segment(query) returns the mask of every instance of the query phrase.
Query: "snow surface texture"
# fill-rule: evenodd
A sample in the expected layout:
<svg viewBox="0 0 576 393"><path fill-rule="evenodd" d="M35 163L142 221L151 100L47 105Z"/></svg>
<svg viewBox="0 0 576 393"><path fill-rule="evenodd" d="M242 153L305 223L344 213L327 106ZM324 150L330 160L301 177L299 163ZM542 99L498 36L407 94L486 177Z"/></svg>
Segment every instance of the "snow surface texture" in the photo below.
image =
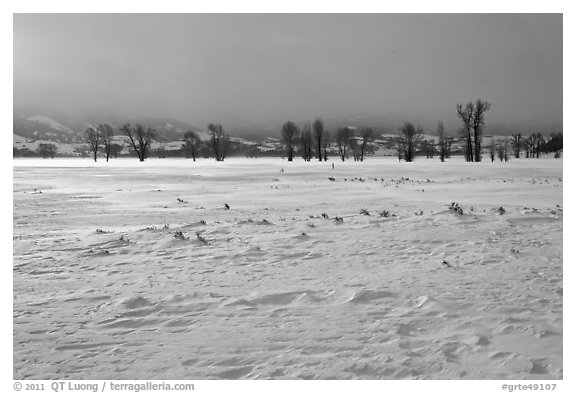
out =
<svg viewBox="0 0 576 393"><path fill-rule="evenodd" d="M411 164L384 158L342 163L288 162L278 159L182 160L115 161L57 160L14 160L14 301L14 379L346 379L562 379L563 272L562 267L562 160L549 159L473 163L419 159ZM448 207L456 201L464 214Z"/></svg>

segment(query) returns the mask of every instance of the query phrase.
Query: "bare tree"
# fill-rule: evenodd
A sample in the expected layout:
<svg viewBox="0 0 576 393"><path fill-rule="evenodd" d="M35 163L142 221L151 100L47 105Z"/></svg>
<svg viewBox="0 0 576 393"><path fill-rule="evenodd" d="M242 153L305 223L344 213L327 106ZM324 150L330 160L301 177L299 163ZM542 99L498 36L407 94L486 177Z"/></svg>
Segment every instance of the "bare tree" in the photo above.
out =
<svg viewBox="0 0 576 393"><path fill-rule="evenodd" d="M500 160L500 161L504 161L507 162L509 153L508 139L504 139L502 140L498 140L498 156Z"/></svg>
<svg viewBox="0 0 576 393"><path fill-rule="evenodd" d="M368 143L374 141L374 133L373 129L368 127L369 128L364 128L360 131L360 135L362 139L360 158L360 161L363 161L365 156L366 151L366 147Z"/></svg>
<svg viewBox="0 0 576 393"><path fill-rule="evenodd" d="M229 137L224 131L222 125L210 123L207 127L211 137L211 143L215 159L218 161L224 161L227 152L229 141Z"/></svg>
<svg viewBox="0 0 576 393"><path fill-rule="evenodd" d="M327 148L331 145L332 141L332 137L329 131L324 131L323 139L322 139L323 159L326 163L327 159Z"/></svg>
<svg viewBox="0 0 576 393"><path fill-rule="evenodd" d="M520 158L520 153L523 143L522 133L517 133L519 134L513 134L511 143L514 156L516 159Z"/></svg>
<svg viewBox="0 0 576 393"><path fill-rule="evenodd" d="M312 156L312 135L310 127L310 123L306 123L303 130L300 134L300 142L301 152L302 156L305 161L310 161Z"/></svg>
<svg viewBox="0 0 576 393"><path fill-rule="evenodd" d="M472 133L472 120L474 113L474 107L472 103L468 103L464 108L461 103L457 105L457 116L461 119L463 123L463 128L459 131L465 141L465 151L466 161L471 162L474 158L473 154Z"/></svg>
<svg viewBox="0 0 576 393"><path fill-rule="evenodd" d="M422 130L419 126L417 130L411 122L407 122L399 129L399 144L402 148L403 152L403 157L406 162L412 162L414 158L415 149L419 141L422 137Z"/></svg>
<svg viewBox="0 0 576 393"><path fill-rule="evenodd" d="M494 138L491 138L489 147L490 159L491 157L491 162L494 162L496 153L496 142Z"/></svg>
<svg viewBox="0 0 576 393"><path fill-rule="evenodd" d="M323 122L320 118L316 118L312 126L316 143L317 149L317 156L319 161L322 161L322 142L324 135L324 126Z"/></svg>
<svg viewBox="0 0 576 393"><path fill-rule="evenodd" d="M447 157L448 140L447 139L445 132L444 125L442 121L440 121L437 126L436 133L439 139L438 144L441 162L444 162Z"/></svg>
<svg viewBox="0 0 576 393"><path fill-rule="evenodd" d="M157 135L157 131L151 127L145 128L142 124L137 124L132 128L128 122L121 129L122 133L128 137L130 145L133 149L141 162L145 160L149 156L152 141L156 139Z"/></svg>
<svg viewBox="0 0 576 393"><path fill-rule="evenodd" d="M541 153L542 147L545 141L540 133L533 133L525 139L524 143L526 151L526 158L539 158Z"/></svg>
<svg viewBox="0 0 576 393"><path fill-rule="evenodd" d="M85 133L85 137L87 142L88 142L93 153L93 157L95 162L97 162L97 154L99 149L100 143L100 134L98 130L91 126L90 126L86 128Z"/></svg>
<svg viewBox="0 0 576 393"><path fill-rule="evenodd" d="M485 126L485 116L486 112L490 109L491 105L490 103L478 99L475 104L474 109L472 121L472 125L474 137L474 158L476 162L481 162L481 144L484 126Z"/></svg>
<svg viewBox="0 0 576 393"><path fill-rule="evenodd" d="M542 146L544 145L545 141L545 140L541 134L541 133L538 132L535 136L535 142L536 158L540 158L540 155L542 151Z"/></svg>
<svg viewBox="0 0 576 393"><path fill-rule="evenodd" d="M336 141L338 148L340 157L342 161L345 161L347 154L347 147L349 146L352 135L352 129L346 125L345 127L341 127L337 130Z"/></svg>
<svg viewBox="0 0 576 393"><path fill-rule="evenodd" d="M294 150L294 146L299 133L299 129L297 125L292 122L288 121L283 125L282 130L282 137L283 141L286 146L288 155L288 161L293 161Z"/></svg>
<svg viewBox="0 0 576 393"><path fill-rule="evenodd" d="M183 143L182 147L184 150L187 158L192 158L195 162L198 149L200 142L198 135L192 130L186 132L183 136Z"/></svg>
<svg viewBox="0 0 576 393"><path fill-rule="evenodd" d="M532 135L525 137L523 143L526 155L524 156L527 158L531 158L531 155L533 151L533 135Z"/></svg>
<svg viewBox="0 0 576 393"><path fill-rule="evenodd" d="M483 131L485 123L485 115L492 105L487 102L478 99L475 104L471 102L467 103L464 108L461 103L457 105L457 114L464 124L461 132L464 136L466 141L466 146L465 150L466 154L466 160L478 162L481 161L481 144Z"/></svg>
<svg viewBox="0 0 576 393"><path fill-rule="evenodd" d="M104 148L107 163L111 154L112 137L114 136L114 129L112 125L107 123L103 123L105 124L101 124L97 127L97 131L99 132Z"/></svg>
<svg viewBox="0 0 576 393"><path fill-rule="evenodd" d="M349 146L353 156L354 161L359 161L360 159L361 152L361 148L359 144L357 139L355 130L351 128L351 135L349 141Z"/></svg>

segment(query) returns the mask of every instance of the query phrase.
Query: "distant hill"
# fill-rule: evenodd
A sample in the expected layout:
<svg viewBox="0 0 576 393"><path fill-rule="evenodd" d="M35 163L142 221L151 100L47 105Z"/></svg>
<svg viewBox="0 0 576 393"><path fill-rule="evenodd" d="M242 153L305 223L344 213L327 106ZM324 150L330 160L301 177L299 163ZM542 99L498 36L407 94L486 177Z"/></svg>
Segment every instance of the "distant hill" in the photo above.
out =
<svg viewBox="0 0 576 393"><path fill-rule="evenodd" d="M147 127L155 128L158 132L158 142L170 142L182 140L183 134L188 131L192 130L196 132L202 140L208 140L209 136L207 132L185 122L175 119L128 116L94 116L83 118L75 118L65 115L50 113L27 113L23 111L15 111L13 118L13 134L29 140L44 140L61 143L83 143L85 129L90 126L94 127L102 123L110 123L117 129L127 123L134 124L139 123Z"/></svg>

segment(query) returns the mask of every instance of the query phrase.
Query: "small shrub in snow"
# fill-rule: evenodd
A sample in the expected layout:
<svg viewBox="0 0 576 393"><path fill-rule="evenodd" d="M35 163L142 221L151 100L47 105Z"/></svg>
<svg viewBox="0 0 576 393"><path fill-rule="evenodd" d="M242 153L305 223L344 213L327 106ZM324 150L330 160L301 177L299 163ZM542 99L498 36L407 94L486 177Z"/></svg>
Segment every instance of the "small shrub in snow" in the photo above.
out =
<svg viewBox="0 0 576 393"><path fill-rule="evenodd" d="M197 232L196 235L197 239L203 243L203 244L207 245L209 244L208 240L204 238L200 232Z"/></svg>
<svg viewBox="0 0 576 393"><path fill-rule="evenodd" d="M463 215L463 210L456 202L452 202L449 208L451 210L459 214L459 215Z"/></svg>
<svg viewBox="0 0 576 393"><path fill-rule="evenodd" d="M174 235L174 238L182 240L185 240L186 238L183 233L182 231L175 231L173 237Z"/></svg>
<svg viewBox="0 0 576 393"><path fill-rule="evenodd" d="M497 212L501 215L503 215L505 213L505 209L501 206L497 209Z"/></svg>
<svg viewBox="0 0 576 393"><path fill-rule="evenodd" d="M387 218L391 216L391 213L387 210L383 210L379 212L379 216L382 217Z"/></svg>

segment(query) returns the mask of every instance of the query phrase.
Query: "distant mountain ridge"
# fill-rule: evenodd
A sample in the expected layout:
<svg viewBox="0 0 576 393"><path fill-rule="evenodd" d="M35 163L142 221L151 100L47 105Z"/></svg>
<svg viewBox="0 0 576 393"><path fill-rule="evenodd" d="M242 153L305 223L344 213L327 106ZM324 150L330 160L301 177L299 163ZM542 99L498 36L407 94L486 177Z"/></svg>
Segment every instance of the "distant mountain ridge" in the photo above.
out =
<svg viewBox="0 0 576 393"><path fill-rule="evenodd" d="M84 141L84 134L87 127L91 126L95 127L99 124L110 123L118 130L122 125L129 123L133 125L138 123L148 127L152 127L158 131L158 142L170 142L182 140L184 133L193 130L204 140L210 139L206 131L182 121L174 119L130 116L94 116L83 118L74 118L52 114L38 113L27 113L20 111L13 114L13 134L31 140L45 140L63 143L80 143Z"/></svg>

